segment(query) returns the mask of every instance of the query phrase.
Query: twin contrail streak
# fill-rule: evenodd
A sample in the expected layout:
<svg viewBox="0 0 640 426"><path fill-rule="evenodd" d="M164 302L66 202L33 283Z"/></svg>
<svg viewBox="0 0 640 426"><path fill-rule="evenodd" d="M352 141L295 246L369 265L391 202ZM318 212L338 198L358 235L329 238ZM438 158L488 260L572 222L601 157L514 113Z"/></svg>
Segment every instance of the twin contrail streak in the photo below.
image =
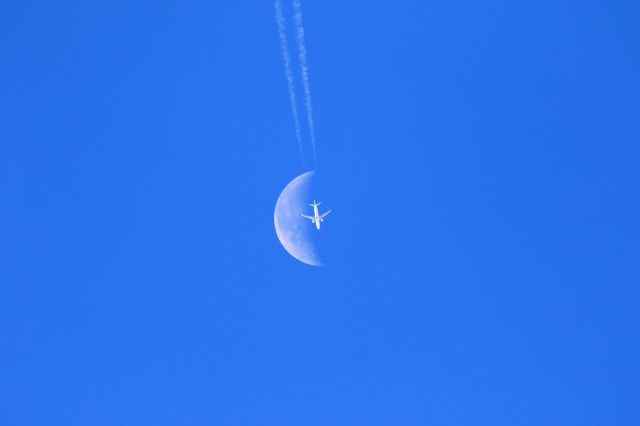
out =
<svg viewBox="0 0 640 426"><path fill-rule="evenodd" d="M298 49L305 100L305 104L311 144L314 162L314 167L317 160L316 153L315 134L310 90L309 85L309 80L305 45L304 38L304 31L302 23L302 15L301 6L299 0L293 0L294 14L294 19L296 27Z"/></svg>
<svg viewBox="0 0 640 426"><path fill-rule="evenodd" d="M285 73L285 77L287 81L289 97L299 151L303 167L305 168L305 161L298 113L297 104L290 58L285 29L285 22L282 11L281 0L275 0L274 4L282 56L284 64ZM315 160L315 142L313 137L312 120L310 125L311 129L314 158ZM307 98L308 88L308 83L305 83L305 95ZM304 81L306 70L306 59L305 62L305 73L303 73L303 81ZM310 112L310 98L308 101L308 112ZM300 38L298 41L300 46ZM299 11L299 4L297 9ZM296 23L298 22L296 18Z"/></svg>

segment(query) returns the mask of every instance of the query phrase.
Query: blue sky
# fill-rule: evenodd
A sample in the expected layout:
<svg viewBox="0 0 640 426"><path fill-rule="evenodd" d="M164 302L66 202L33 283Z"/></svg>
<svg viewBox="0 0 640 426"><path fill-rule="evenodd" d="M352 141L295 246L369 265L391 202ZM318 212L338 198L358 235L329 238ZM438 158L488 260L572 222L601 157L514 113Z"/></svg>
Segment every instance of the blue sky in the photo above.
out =
<svg viewBox="0 0 640 426"><path fill-rule="evenodd" d="M640 425L639 260L640 109L638 4L631 1L504 1L302 2L320 171L330 191L323 201L333 212L322 226L333 236L327 247L333 263L316 269L293 260L279 244L273 228L273 206L284 185L301 172L271 2L75 2L5 1L0 6L0 336L0 425L550 425Z"/></svg>

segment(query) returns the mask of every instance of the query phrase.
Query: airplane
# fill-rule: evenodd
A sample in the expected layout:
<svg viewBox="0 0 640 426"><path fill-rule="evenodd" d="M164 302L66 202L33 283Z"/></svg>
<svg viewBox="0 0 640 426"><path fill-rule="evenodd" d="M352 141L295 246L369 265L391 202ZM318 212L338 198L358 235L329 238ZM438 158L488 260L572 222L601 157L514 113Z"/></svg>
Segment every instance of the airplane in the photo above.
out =
<svg viewBox="0 0 640 426"><path fill-rule="evenodd" d="M315 223L317 230L320 230L320 223L323 222L325 216L326 216L333 210L330 210L320 215L318 211L318 207L321 203L314 200L312 204L309 204L309 206L312 206L314 210L314 216L308 216L304 214L302 214L303 217L311 220L314 225Z"/></svg>

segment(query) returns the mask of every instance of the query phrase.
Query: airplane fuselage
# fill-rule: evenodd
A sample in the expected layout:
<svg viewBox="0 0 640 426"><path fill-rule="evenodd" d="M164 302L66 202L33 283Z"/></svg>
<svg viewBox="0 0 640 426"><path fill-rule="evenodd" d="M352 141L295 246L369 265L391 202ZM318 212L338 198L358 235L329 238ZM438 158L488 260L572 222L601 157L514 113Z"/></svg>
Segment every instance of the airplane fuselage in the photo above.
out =
<svg viewBox="0 0 640 426"><path fill-rule="evenodd" d="M313 205L314 211L314 217L313 221L315 224L317 229L320 230L320 225L321 221L322 221L318 211L318 207L317 204L315 204Z"/></svg>

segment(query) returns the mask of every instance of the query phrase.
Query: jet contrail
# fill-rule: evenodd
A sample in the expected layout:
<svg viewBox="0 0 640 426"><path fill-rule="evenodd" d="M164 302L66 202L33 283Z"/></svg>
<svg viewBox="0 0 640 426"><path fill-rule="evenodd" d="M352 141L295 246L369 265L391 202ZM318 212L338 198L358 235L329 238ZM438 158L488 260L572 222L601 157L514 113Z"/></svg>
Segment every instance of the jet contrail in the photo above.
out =
<svg viewBox="0 0 640 426"><path fill-rule="evenodd" d="M276 18L276 22L278 27L279 37L286 78L288 87L289 97L299 151L303 167L306 168L299 119L297 107L297 103L292 72L289 52L285 30L285 23L282 11L281 0L275 0L274 5ZM315 156L315 148L314 150L314 158Z"/></svg>
<svg viewBox="0 0 640 426"><path fill-rule="evenodd" d="M294 17L296 28L298 49L304 93L307 118L314 162L314 167L317 161L316 150L314 124L312 110L311 96L310 92L308 71L304 38L304 31L302 23L302 15L300 1L298 0L293 0L294 13Z"/></svg>

